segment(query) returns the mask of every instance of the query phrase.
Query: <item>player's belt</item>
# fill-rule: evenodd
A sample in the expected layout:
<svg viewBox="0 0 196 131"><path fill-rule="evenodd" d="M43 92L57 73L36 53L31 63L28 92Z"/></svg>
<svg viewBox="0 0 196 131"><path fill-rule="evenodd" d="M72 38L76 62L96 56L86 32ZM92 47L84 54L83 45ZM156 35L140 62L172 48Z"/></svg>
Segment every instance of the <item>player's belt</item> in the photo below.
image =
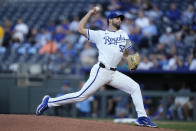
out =
<svg viewBox="0 0 196 131"><path fill-rule="evenodd" d="M103 63L100 63L99 66L103 68L107 68L106 67ZM108 69L114 71L116 71L116 68L112 68L110 67L106 69Z"/></svg>

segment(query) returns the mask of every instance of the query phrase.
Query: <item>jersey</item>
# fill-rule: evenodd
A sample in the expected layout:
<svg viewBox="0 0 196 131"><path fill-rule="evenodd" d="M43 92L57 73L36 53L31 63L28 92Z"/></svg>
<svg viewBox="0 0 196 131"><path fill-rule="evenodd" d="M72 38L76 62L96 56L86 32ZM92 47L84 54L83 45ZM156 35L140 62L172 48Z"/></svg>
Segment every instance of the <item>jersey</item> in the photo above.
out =
<svg viewBox="0 0 196 131"><path fill-rule="evenodd" d="M90 40L90 42L95 43L98 50L99 55L98 57L98 61L101 62L108 67L116 68L119 63L121 60L123 56L123 51L124 53L125 49L129 49L132 45L126 32L122 30L115 31L103 30L96 30L98 31L88 29L88 40Z"/></svg>

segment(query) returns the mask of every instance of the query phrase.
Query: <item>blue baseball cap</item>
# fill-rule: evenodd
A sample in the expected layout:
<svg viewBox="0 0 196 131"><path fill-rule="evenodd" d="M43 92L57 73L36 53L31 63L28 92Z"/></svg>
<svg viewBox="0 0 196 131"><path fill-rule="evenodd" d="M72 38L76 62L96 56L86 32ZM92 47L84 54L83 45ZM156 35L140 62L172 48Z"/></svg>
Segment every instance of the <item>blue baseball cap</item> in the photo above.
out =
<svg viewBox="0 0 196 131"><path fill-rule="evenodd" d="M116 18L120 17L122 22L124 19L124 15L120 14L116 12L111 12L107 17L107 24L109 24L109 19Z"/></svg>

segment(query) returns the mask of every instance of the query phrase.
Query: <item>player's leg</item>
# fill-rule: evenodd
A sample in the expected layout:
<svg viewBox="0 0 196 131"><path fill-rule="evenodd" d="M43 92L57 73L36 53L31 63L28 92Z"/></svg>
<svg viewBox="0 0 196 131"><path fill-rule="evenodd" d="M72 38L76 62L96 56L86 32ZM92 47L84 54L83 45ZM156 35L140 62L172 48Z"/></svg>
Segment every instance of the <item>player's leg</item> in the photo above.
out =
<svg viewBox="0 0 196 131"><path fill-rule="evenodd" d="M108 77L104 79L105 73L102 67L101 69L97 63L96 66L95 64L91 70L91 72L89 78L80 91L73 93L66 94L62 96L54 98L47 97L49 96L44 97L42 102L38 107L36 113L38 115L42 114L45 109L52 107L60 106L65 104L79 102L83 101L93 94L94 92L104 85L104 84L108 82L107 78L111 78L109 77ZM43 107L41 106L44 105Z"/></svg>
<svg viewBox="0 0 196 131"><path fill-rule="evenodd" d="M111 82L108 84L123 91L131 95L133 101L138 117L136 124L142 126L157 127L157 125L151 122L149 118L148 118L145 110L144 107L142 96L139 84L129 77L120 72L116 71Z"/></svg>
<svg viewBox="0 0 196 131"><path fill-rule="evenodd" d="M143 101L140 88L139 85L139 84L129 77L117 71L116 71L111 82L108 84L123 91L131 95L133 102L135 106L136 111L138 115L138 117L145 116L147 116L144 108Z"/></svg>

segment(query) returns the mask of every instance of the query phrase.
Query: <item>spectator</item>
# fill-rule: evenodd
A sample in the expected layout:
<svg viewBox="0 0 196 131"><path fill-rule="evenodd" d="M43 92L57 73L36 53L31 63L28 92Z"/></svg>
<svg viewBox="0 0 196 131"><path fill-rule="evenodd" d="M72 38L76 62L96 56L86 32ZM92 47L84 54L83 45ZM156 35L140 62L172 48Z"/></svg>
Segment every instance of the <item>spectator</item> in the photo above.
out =
<svg viewBox="0 0 196 131"><path fill-rule="evenodd" d="M166 15L169 20L174 22L180 20L181 18L181 13L177 8L175 3L171 3L170 5L170 9L166 12Z"/></svg>
<svg viewBox="0 0 196 131"><path fill-rule="evenodd" d="M0 24L0 45L1 47L4 35L4 30L2 26Z"/></svg>
<svg viewBox="0 0 196 131"><path fill-rule="evenodd" d="M153 67L153 63L149 60L147 56L143 56L143 57L140 63L139 64L137 69L140 70L148 70Z"/></svg>
<svg viewBox="0 0 196 131"><path fill-rule="evenodd" d="M151 116L149 115L151 115L150 109L151 111L153 101L152 98L153 97L148 96L144 96L143 99L144 103L144 107L147 113L147 115Z"/></svg>
<svg viewBox="0 0 196 131"><path fill-rule="evenodd" d="M24 41L27 34L28 34L29 28L28 30L28 25L24 23L22 19L18 19L17 22L17 23L14 28L14 32L13 37L14 40L18 40L19 42L23 42Z"/></svg>
<svg viewBox="0 0 196 131"><path fill-rule="evenodd" d="M165 65L163 69L166 70L176 70L177 68L177 63L176 65L178 57L175 55L173 55L168 61L167 65Z"/></svg>
<svg viewBox="0 0 196 131"><path fill-rule="evenodd" d="M73 47L73 44L71 43L63 43L63 46L62 44L59 50L60 50L60 51L66 59L66 60L70 62L73 61L74 61L74 57L76 53Z"/></svg>
<svg viewBox="0 0 196 131"><path fill-rule="evenodd" d="M74 18L72 22L70 23L69 28L71 31L77 32L78 27L79 23L79 16L74 16Z"/></svg>
<svg viewBox="0 0 196 131"><path fill-rule="evenodd" d="M63 30L62 26L57 26L55 31L54 34L54 39L57 43L58 44L62 43L62 41L65 37L65 34Z"/></svg>
<svg viewBox="0 0 196 131"><path fill-rule="evenodd" d="M185 118L185 120L189 120L187 121L193 120L193 114L194 102L194 98L190 98L188 102L184 104L182 108Z"/></svg>
<svg viewBox="0 0 196 131"><path fill-rule="evenodd" d="M180 71L184 70L188 70L188 68L184 63L184 61L182 57L180 55L177 59L177 63L176 61L177 66L177 70Z"/></svg>
<svg viewBox="0 0 196 131"><path fill-rule="evenodd" d="M2 45L7 48L9 47L11 42L12 36L11 28L11 24L10 20L5 20L4 24L3 28L4 26L4 35Z"/></svg>
<svg viewBox="0 0 196 131"><path fill-rule="evenodd" d="M169 62L165 55L161 55L160 58L160 62L162 66L162 70L166 70L168 65L168 61Z"/></svg>
<svg viewBox="0 0 196 131"><path fill-rule="evenodd" d="M153 66L149 69L152 70L160 70L162 68L160 64L159 63L157 58L153 58L152 63L153 61Z"/></svg>
<svg viewBox="0 0 196 131"><path fill-rule="evenodd" d="M39 32L37 37L38 43L39 44L37 45L42 46L48 42L46 41L52 39L51 33L45 29L41 29L41 30L40 34Z"/></svg>
<svg viewBox="0 0 196 131"><path fill-rule="evenodd" d="M58 97L64 95L64 94L72 91L74 89L70 86L70 82L68 80L64 80L63 83L62 88L61 86L60 90L59 94L58 92L56 96Z"/></svg>
<svg viewBox="0 0 196 131"><path fill-rule="evenodd" d="M46 30L52 34L53 35L55 33L56 29L56 25L54 20L52 20L48 23L50 24L46 27Z"/></svg>
<svg viewBox="0 0 196 131"><path fill-rule="evenodd" d="M185 64L189 69L190 71L190 66L193 59L193 56L192 51L191 53L187 55L186 59Z"/></svg>
<svg viewBox="0 0 196 131"><path fill-rule="evenodd" d="M130 1L131 3L129 11L130 12L135 15L136 14L137 14L139 10L140 10L142 5L142 1L140 0L133 0L135 1Z"/></svg>
<svg viewBox="0 0 196 131"><path fill-rule="evenodd" d="M91 66L96 63L96 59L97 51L93 48L91 46L89 42L87 41L86 40L84 47L85 48L81 51L80 58L81 62L83 66Z"/></svg>
<svg viewBox="0 0 196 131"><path fill-rule="evenodd" d="M32 45L34 45L38 43L38 32L36 28L33 28L30 32L28 36L27 37L27 41Z"/></svg>
<svg viewBox="0 0 196 131"><path fill-rule="evenodd" d="M158 33L157 28L153 21L154 20L150 20L149 26L146 26L145 29L144 27L142 31L144 35L145 36L149 38L153 38L152 37L157 35Z"/></svg>
<svg viewBox="0 0 196 131"><path fill-rule="evenodd" d="M196 70L196 46L193 51L193 54L191 54L192 60L190 63L189 71L190 70Z"/></svg>
<svg viewBox="0 0 196 131"><path fill-rule="evenodd" d="M173 33L172 32L172 28L171 27L167 27L166 29L166 33L162 34L159 39L159 43L168 45L169 46L173 45L175 42L175 37Z"/></svg>
<svg viewBox="0 0 196 131"><path fill-rule="evenodd" d="M189 29L189 30L188 34L185 35L184 42L186 48L191 49L189 48L194 48L195 46L196 38L196 34L194 30L193 29Z"/></svg>
<svg viewBox="0 0 196 131"><path fill-rule="evenodd" d="M78 38L78 35L72 31L71 32L70 30L66 32L66 37L62 40L62 44L64 42L72 43L76 43Z"/></svg>
<svg viewBox="0 0 196 131"><path fill-rule="evenodd" d="M184 42L183 42L181 33L177 32L179 33L176 33L175 37L176 37L175 45L177 49L178 54L183 57L184 56L188 55L187 54L186 55L187 51L184 46Z"/></svg>
<svg viewBox="0 0 196 131"><path fill-rule="evenodd" d="M150 25L150 23L149 18L145 16L143 11L141 11L143 10L139 11L139 16L136 20L135 22L137 26L138 26L142 29Z"/></svg>
<svg viewBox="0 0 196 131"><path fill-rule="evenodd" d="M122 59L119 64L118 67L120 69L128 69L128 65L126 60L125 62L125 59Z"/></svg>
<svg viewBox="0 0 196 131"><path fill-rule="evenodd" d="M159 10L158 6L154 4L152 9L148 11L147 12L147 16L153 20L156 21L161 19L162 14L163 14L161 10Z"/></svg>
<svg viewBox="0 0 196 131"><path fill-rule="evenodd" d="M169 110L171 113L172 118L174 119L183 120L188 118L184 118L183 111L182 109L185 104L189 102L189 97L183 96L177 96L174 101L174 105L173 103L169 108ZM190 90L184 81L181 88L178 92L181 93L190 93Z"/></svg>
<svg viewBox="0 0 196 131"><path fill-rule="evenodd" d="M132 6L132 1L127 0L129 1L125 0L119 0L120 8L118 10L122 12L128 12L130 9L131 4Z"/></svg>
<svg viewBox="0 0 196 131"><path fill-rule="evenodd" d="M154 20L150 20L150 25L143 28L142 31L142 32L144 36L143 36L141 44L142 44L146 43L147 44L142 46L146 47L144 46L148 47L146 48L153 47L154 42L158 39L157 38L158 33L157 28L153 21Z"/></svg>
<svg viewBox="0 0 196 131"><path fill-rule="evenodd" d="M68 19L63 19L65 20L61 21L61 25L60 25L62 28L65 34L69 29L69 24L70 24Z"/></svg>
<svg viewBox="0 0 196 131"><path fill-rule="evenodd" d="M183 13L183 17L182 17L184 22L187 23L191 24L191 20L192 21L195 14L194 11L194 6L190 4L190 6L189 4L187 8Z"/></svg>
<svg viewBox="0 0 196 131"><path fill-rule="evenodd" d="M64 55L60 52L57 52L57 55L56 53L51 63L50 64L50 71L51 69L52 73L61 74L70 74L71 72L70 63L69 65L70 61L68 61Z"/></svg>
<svg viewBox="0 0 196 131"><path fill-rule="evenodd" d="M152 4L150 0L144 0L142 3L141 8L142 10L147 11L151 10L152 8Z"/></svg>
<svg viewBox="0 0 196 131"><path fill-rule="evenodd" d="M164 108L163 107L162 100L159 100L159 104L156 110L151 117L153 121L154 120L159 120L163 118L163 114Z"/></svg>
<svg viewBox="0 0 196 131"><path fill-rule="evenodd" d="M120 118L124 118L128 117L129 113L129 110L130 106L128 97L122 96L115 96L113 99L115 103L116 107L115 105L115 117Z"/></svg>
<svg viewBox="0 0 196 131"><path fill-rule="evenodd" d="M120 1L118 0L110 0L110 3L108 7L108 10L112 10L110 11L115 10L119 10L121 8Z"/></svg>
<svg viewBox="0 0 196 131"><path fill-rule="evenodd" d="M196 14L194 15L195 17L193 20L192 22L191 20L192 24L191 25L192 29L196 31Z"/></svg>
<svg viewBox="0 0 196 131"><path fill-rule="evenodd" d="M57 51L57 46L56 42L55 42L52 40L48 39L46 44L43 45L39 51L39 54L43 55L44 54L55 54Z"/></svg>
<svg viewBox="0 0 196 131"><path fill-rule="evenodd" d="M131 26L134 26L131 24L135 24L132 22L133 20L126 18L125 17L124 21L121 26L121 29L125 31L126 31L129 35Z"/></svg>
<svg viewBox="0 0 196 131"><path fill-rule="evenodd" d="M142 33L141 32L140 27L139 27L136 25L134 20L131 20L131 25L129 31L130 32L129 35L129 39L135 43L136 43L136 46L141 46L139 45L141 42L141 37Z"/></svg>

